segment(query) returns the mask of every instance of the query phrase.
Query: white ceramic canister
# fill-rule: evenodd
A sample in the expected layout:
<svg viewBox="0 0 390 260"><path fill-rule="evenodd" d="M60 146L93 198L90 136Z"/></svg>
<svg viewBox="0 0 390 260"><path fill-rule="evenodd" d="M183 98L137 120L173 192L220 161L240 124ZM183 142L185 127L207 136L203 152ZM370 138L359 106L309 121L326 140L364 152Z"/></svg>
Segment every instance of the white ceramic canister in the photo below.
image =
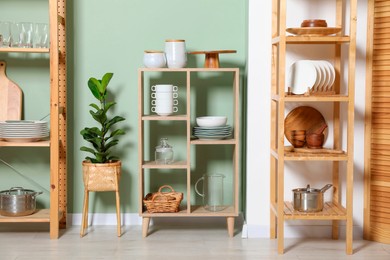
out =
<svg viewBox="0 0 390 260"><path fill-rule="evenodd" d="M168 68L183 68L186 66L187 62L187 54L186 49L185 40L166 40L165 43L165 51L167 63Z"/></svg>
<svg viewBox="0 0 390 260"><path fill-rule="evenodd" d="M156 51L146 50L144 53L143 61L145 66L148 68L162 68L166 67L166 60L165 53L162 51Z"/></svg>

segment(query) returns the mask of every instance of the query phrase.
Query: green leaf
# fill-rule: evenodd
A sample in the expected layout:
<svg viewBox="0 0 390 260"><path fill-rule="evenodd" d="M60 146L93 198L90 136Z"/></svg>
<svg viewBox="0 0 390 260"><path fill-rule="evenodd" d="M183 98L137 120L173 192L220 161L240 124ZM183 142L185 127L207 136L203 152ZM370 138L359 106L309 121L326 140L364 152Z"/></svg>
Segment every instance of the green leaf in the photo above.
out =
<svg viewBox="0 0 390 260"><path fill-rule="evenodd" d="M126 119L120 116L115 116L115 117L108 121L107 126L107 128L110 128L115 124L121 121L123 121Z"/></svg>
<svg viewBox="0 0 390 260"><path fill-rule="evenodd" d="M92 103L88 106L90 106L96 109L96 110L100 110L100 107L97 105L93 103Z"/></svg>
<svg viewBox="0 0 390 260"><path fill-rule="evenodd" d="M95 150L91 148L83 146L83 147L80 148L81 151L83 151L91 153L95 155Z"/></svg>
<svg viewBox="0 0 390 260"><path fill-rule="evenodd" d="M107 73L103 76L102 81L101 83L104 90L105 92L110 81L113 76L113 73Z"/></svg>
<svg viewBox="0 0 390 260"><path fill-rule="evenodd" d="M98 86L97 87L96 82L97 80L93 78L90 78L88 81L88 86L90 90L96 99L101 100L101 96Z"/></svg>

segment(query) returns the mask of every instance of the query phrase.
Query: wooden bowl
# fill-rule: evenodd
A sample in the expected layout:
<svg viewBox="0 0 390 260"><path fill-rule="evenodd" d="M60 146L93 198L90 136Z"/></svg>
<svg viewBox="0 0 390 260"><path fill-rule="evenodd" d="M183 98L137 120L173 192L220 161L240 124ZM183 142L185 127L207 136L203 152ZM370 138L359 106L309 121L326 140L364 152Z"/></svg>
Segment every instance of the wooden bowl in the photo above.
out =
<svg viewBox="0 0 390 260"><path fill-rule="evenodd" d="M303 140L292 139L292 144L294 148L300 148L304 146L305 145L305 141Z"/></svg>
<svg viewBox="0 0 390 260"><path fill-rule="evenodd" d="M301 27L327 27L327 23L326 20L316 19L309 19L307 20L303 20L302 24L301 22Z"/></svg>
<svg viewBox="0 0 390 260"><path fill-rule="evenodd" d="M322 148L324 141L324 134L318 134L313 133L306 135L306 139L307 147L313 149L318 149Z"/></svg>

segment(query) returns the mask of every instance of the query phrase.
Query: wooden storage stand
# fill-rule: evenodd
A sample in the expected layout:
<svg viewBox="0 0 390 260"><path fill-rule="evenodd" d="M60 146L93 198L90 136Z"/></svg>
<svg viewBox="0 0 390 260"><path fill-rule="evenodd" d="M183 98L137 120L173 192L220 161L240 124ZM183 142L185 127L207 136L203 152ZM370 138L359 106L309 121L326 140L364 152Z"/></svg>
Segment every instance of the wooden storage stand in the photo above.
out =
<svg viewBox="0 0 390 260"><path fill-rule="evenodd" d="M59 237L59 227L66 227L67 197L67 178L66 149L67 145L66 134L66 37L65 28L66 6L66 0L49 0L50 48L0 48L0 52L49 53L50 59L50 141L42 141L30 143L20 143L4 142L0 141L0 147L48 147L50 150L50 209L38 209L33 215L20 217L4 217L0 216L0 223L30 222L35 223L39 222L50 223L50 238L55 239Z"/></svg>
<svg viewBox="0 0 390 260"><path fill-rule="evenodd" d="M354 90L356 39L356 0L350 0L349 35L344 36L340 33L333 36L286 36L286 0L273 0L272 59L271 116L271 154L270 203L271 207L270 212L271 221L270 236L278 239L278 254L284 254L284 220L332 220L332 238L337 240L339 231L339 220L346 221L346 254L353 254L352 240L353 218L352 213L353 207L353 153L354 107ZM285 104L295 102L300 103L304 102L308 104L316 102L326 102L333 105L333 132L334 136L333 147L336 151L341 149L341 104L344 103L348 109L346 122L347 127L344 131L347 139L346 149L343 154L326 155L317 153L307 154L285 152L284 135ZM298 96L285 95L286 49L287 44L331 44L335 46L334 58L334 66L337 74L334 89L336 94L323 96ZM327 161L333 164L332 183L334 187L333 200L325 204L324 211L317 213L301 213L293 210L291 203L284 201L284 169L286 161ZM341 45L348 44L348 71L347 94L340 94ZM340 162L346 163L346 188L345 192L346 206L342 205L339 196L342 192L339 177ZM336 0L336 27L344 27L342 16L344 12L343 8L344 0ZM292 6L295 1L288 1Z"/></svg>
<svg viewBox="0 0 390 260"><path fill-rule="evenodd" d="M238 192L239 170L239 114L239 68L194 68L172 69L157 69L141 68L138 72L138 88L139 114L138 118L139 132L139 145L138 149L139 159L139 213L143 220L143 237L147 236L150 219L156 217L227 217L228 234L232 237L234 234L234 218L238 216L239 199ZM191 138L192 128L196 123L191 121L191 115L196 116L191 109L191 78L198 74L207 72L229 73L233 75L233 80L232 84L233 90L233 117L234 122L231 123L234 133L233 137L229 139L219 140L200 140ZM228 145L233 146L233 192L233 204L221 211L215 212L206 211L201 205L192 205L190 198L194 191L191 188L191 157L191 151L190 146L196 146L198 145L208 145L212 146ZM187 201L186 206L182 203L180 211L176 213L150 213L146 212L143 206L143 199L145 196L145 169L181 169L186 171L186 192L184 192L184 197ZM181 121L186 125L186 161L177 161L172 164L164 165L158 165L153 161L145 161L144 156L145 147L144 124L149 121L164 121L168 122ZM186 80L186 95L185 99L186 105L186 113L182 114L183 112L169 116L161 116L153 114L145 109L145 96L144 98L145 89L152 87L144 83L144 78L146 73L151 73L158 72L165 74L168 73L184 73ZM170 184L168 178L165 184ZM183 89L183 86L178 87Z"/></svg>

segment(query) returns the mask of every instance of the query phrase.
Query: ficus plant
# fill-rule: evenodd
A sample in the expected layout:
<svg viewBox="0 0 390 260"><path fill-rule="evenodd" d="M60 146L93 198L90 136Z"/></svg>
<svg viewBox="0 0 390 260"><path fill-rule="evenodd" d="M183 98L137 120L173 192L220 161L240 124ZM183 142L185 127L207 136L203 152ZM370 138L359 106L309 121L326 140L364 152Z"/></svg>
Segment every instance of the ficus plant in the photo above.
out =
<svg viewBox="0 0 390 260"><path fill-rule="evenodd" d="M114 129L114 125L126 119L118 115L111 117L107 113L115 106L116 102L111 102L107 101L107 97L108 91L107 92L108 85L114 73L106 73L100 80L92 77L88 80L88 86L93 96L97 99L98 103L91 103L89 106L93 108L89 111L92 117L98 124L98 126L90 127L85 127L80 133L84 139L92 145L92 147L83 146L79 149L93 155L85 157L85 159L93 163L108 163L119 159L110 153L112 148L119 143L117 137L126 133L123 129Z"/></svg>

